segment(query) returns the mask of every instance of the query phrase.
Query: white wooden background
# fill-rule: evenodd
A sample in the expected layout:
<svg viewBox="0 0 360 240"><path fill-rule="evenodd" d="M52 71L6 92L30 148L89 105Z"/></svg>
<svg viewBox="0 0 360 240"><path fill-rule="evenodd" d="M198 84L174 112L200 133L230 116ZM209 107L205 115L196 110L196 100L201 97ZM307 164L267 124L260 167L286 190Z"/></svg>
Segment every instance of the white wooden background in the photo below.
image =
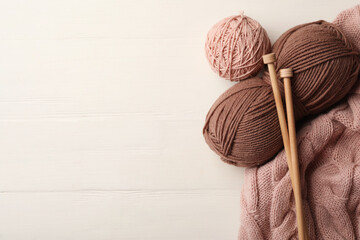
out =
<svg viewBox="0 0 360 240"><path fill-rule="evenodd" d="M304 1L232 0L216 1L174 0L131 1L111 0L0 0L0 240L80 240L150 239L155 240L219 240L236 239L239 222L239 199L244 170L224 164L209 149L201 136L205 116L212 103L232 83L220 79L211 71L204 56L204 41L208 29L220 19L244 10L246 14L261 22L273 41L286 30L294 25L320 19L331 20L342 10L360 2L351 0L333 1Z"/></svg>

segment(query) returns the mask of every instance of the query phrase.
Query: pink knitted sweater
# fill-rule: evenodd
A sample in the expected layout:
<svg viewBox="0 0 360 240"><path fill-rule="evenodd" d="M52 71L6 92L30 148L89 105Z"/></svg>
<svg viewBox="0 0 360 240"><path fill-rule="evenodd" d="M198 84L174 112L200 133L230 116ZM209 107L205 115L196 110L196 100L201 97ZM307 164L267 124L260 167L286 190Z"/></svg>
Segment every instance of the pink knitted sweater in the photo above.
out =
<svg viewBox="0 0 360 240"><path fill-rule="evenodd" d="M306 221L311 239L351 240L360 239L360 104L360 80L344 101L325 113L311 120L301 127L297 134L301 177ZM290 178L284 152L283 150L270 162L262 166L247 169L245 173L245 183L242 191L241 202L241 225L239 231L239 239L254 240L272 239L277 240L297 239L297 233L295 207ZM339 14L334 23L338 25L360 51L360 4L354 8L345 11Z"/></svg>

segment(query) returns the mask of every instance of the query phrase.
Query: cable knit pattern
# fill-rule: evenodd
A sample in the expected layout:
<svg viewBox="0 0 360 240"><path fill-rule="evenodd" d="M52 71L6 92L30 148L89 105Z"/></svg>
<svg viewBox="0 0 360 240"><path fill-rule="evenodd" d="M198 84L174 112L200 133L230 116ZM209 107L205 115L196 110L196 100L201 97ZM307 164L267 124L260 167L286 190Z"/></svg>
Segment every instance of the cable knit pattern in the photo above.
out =
<svg viewBox="0 0 360 240"><path fill-rule="evenodd" d="M297 134L300 166L304 204L305 216L311 239L352 240L360 239L360 166L360 106L360 80L346 99L327 112L312 119L303 124ZM245 183L242 191L241 202L241 225L239 231L239 240L270 239L278 240L297 239L295 208L291 184L284 151L281 151L273 160L262 166L246 169L245 176ZM343 12L334 21L354 43L360 51L360 4L354 8Z"/></svg>
<svg viewBox="0 0 360 240"><path fill-rule="evenodd" d="M340 13L336 18L333 23L339 26L345 34L349 40L355 43L359 42L360 36L359 26L360 22L360 5L358 5L354 7L354 8L346 10Z"/></svg>

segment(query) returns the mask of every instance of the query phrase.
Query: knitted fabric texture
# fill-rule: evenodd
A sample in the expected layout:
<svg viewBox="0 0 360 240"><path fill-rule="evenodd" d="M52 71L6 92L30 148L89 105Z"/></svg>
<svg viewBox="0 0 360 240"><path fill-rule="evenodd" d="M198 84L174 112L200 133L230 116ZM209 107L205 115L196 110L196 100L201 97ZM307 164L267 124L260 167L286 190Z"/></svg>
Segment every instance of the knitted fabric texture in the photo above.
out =
<svg viewBox="0 0 360 240"><path fill-rule="evenodd" d="M342 12L341 12L334 21L333 23L341 28L342 30L348 38L349 40L356 44L360 41L360 33L359 29L360 21L360 5L358 5L353 8ZM360 47L358 44L358 48L360 51Z"/></svg>
<svg viewBox="0 0 360 240"><path fill-rule="evenodd" d="M305 123L297 133L300 170L305 218L307 223L310 239L329 239L333 240L342 239L351 240L360 239L360 198L360 144L360 82L359 80L347 98L342 103L337 105L327 112ZM295 206L289 174L284 151L281 151L273 160L262 166L245 169L245 181L241 198L241 225L239 231L239 239L246 240L261 240L274 239L278 240L297 239L297 228L295 212ZM342 12L334 21L360 50L360 5L352 9Z"/></svg>

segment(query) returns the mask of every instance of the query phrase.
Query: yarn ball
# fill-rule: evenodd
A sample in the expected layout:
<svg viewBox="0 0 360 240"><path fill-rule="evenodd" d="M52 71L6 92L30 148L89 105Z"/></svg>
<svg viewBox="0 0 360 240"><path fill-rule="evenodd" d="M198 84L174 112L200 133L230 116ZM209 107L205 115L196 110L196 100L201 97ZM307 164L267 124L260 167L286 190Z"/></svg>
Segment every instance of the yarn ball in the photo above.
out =
<svg viewBox="0 0 360 240"><path fill-rule="evenodd" d="M262 60L262 56L270 51L271 47L271 43L266 32L258 22L242 14L226 18L214 25L208 32L205 47L206 56L209 62L211 67L219 76L232 81L239 81L257 75L263 66Z"/></svg>
<svg viewBox="0 0 360 240"><path fill-rule="evenodd" d="M340 30L333 24L323 21L318 21L294 27L287 31L274 43L273 50L277 58L276 67L277 74L283 68L292 68L294 73L292 80L292 87L295 116L296 120L300 120L306 116L321 113L345 97L358 78L359 72L360 54L352 45ZM270 81L269 73L265 72L262 79L257 77L242 81L233 86L220 96L209 111L203 131L206 142L225 162L238 166L250 167L262 164L269 160L280 151L283 146L278 118ZM283 83L278 79L280 88L283 92Z"/></svg>

